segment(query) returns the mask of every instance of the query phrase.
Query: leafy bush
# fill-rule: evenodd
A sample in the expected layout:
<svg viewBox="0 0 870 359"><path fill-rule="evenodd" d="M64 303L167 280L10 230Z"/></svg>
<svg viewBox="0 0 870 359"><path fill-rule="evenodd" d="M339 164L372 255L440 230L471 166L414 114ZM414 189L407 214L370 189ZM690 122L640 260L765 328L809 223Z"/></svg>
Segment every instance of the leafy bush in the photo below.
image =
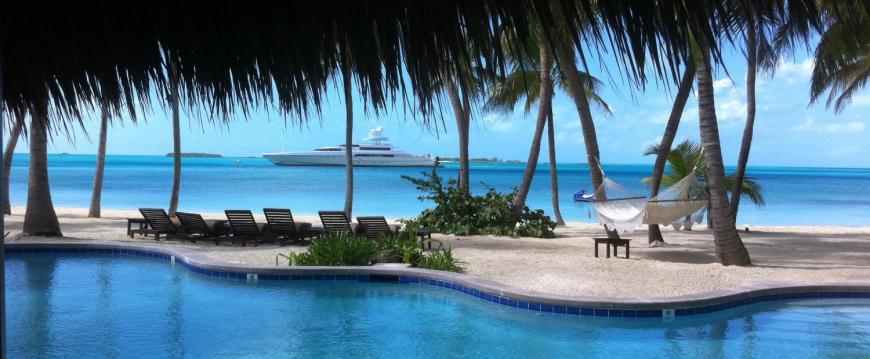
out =
<svg viewBox="0 0 870 359"><path fill-rule="evenodd" d="M437 270L444 270L461 272L462 269L449 250L440 249L424 253L419 246L413 229L401 233L394 237L383 237L376 241L371 240L365 237L347 233L333 234L327 234L326 238L313 240L306 252L290 254L291 264L301 266L319 265L324 266L365 266L371 264L379 251L392 250L403 259L403 262L413 266Z"/></svg>
<svg viewBox="0 0 870 359"><path fill-rule="evenodd" d="M531 210L527 207L524 208L519 218L515 218L511 208L516 192L502 193L490 188L483 196L474 196L468 190L459 188L455 179L448 179L446 188L434 168L431 173L423 173L423 178L401 176L415 185L423 194L417 198L421 200L432 200L435 204L434 208L426 209L417 218L402 221L407 225L426 227L436 232L459 235L469 235L486 234L550 238L555 236L553 230L556 225L542 210Z"/></svg>
<svg viewBox="0 0 870 359"><path fill-rule="evenodd" d="M420 260L415 266L428 269L457 272L463 272L465 269L460 266L458 261L453 257L451 249L447 248L448 249L440 249L427 252L422 255Z"/></svg>
<svg viewBox="0 0 870 359"><path fill-rule="evenodd" d="M341 233L337 234L327 234L325 238L312 240L310 245L305 252L290 255L292 264L304 266L309 265L338 266L361 266L370 265L378 251L378 243L367 239L367 238L347 233Z"/></svg>
<svg viewBox="0 0 870 359"><path fill-rule="evenodd" d="M413 229L399 233L397 236L391 237L381 237L378 242L378 250L381 251L392 250L401 258L403 263L410 264L417 263L420 259L422 254L422 250L419 245Z"/></svg>

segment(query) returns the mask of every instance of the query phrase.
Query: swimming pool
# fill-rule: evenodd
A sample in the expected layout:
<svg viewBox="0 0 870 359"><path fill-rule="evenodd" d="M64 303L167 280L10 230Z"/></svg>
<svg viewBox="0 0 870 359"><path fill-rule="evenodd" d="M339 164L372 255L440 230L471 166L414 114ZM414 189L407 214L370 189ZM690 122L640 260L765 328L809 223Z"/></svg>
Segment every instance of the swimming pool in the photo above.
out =
<svg viewBox="0 0 870 359"><path fill-rule="evenodd" d="M610 319L519 310L439 287L351 281L294 281L260 280L254 284L199 275L182 266L143 257L122 257L94 254L8 253L6 268L7 289L8 339L10 357L196 357L557 357L853 357L870 354L870 301L863 299L827 299L757 303L714 313L670 319L656 318Z"/></svg>

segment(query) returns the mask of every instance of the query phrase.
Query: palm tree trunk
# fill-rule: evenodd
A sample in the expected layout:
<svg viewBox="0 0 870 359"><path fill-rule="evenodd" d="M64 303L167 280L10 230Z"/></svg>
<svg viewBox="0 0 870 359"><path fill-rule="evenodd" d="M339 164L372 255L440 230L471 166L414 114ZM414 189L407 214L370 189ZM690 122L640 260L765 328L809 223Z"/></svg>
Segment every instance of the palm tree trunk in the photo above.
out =
<svg viewBox="0 0 870 359"><path fill-rule="evenodd" d="M95 218L101 217L101 195L103 180L105 162L107 134L108 116L108 112L106 108L102 109L97 158L95 174L91 201L89 210L88 217Z"/></svg>
<svg viewBox="0 0 870 359"><path fill-rule="evenodd" d="M598 193L603 180L603 175L598 166L600 163L600 158L595 127L587 95L579 73L575 67L574 56L567 51L564 46L556 46L559 59L560 68L568 83L568 89L574 102L578 112L586 150L587 158L591 181L596 193L596 198L606 199L606 193Z"/></svg>
<svg viewBox="0 0 870 359"><path fill-rule="evenodd" d="M346 132L345 145L346 157L346 189L344 210L348 218L352 218L354 181L353 156L353 106L351 77L351 73L349 65L349 61L345 58L344 66L342 66L342 73L344 85L344 90L346 109Z"/></svg>
<svg viewBox="0 0 870 359"><path fill-rule="evenodd" d="M30 160L28 190L27 206L23 226L23 232L29 236L62 236L57 216L52 203L48 176L47 151L48 139L47 128L48 124L47 111L43 108L42 111L31 112L30 141Z"/></svg>
<svg viewBox="0 0 870 359"><path fill-rule="evenodd" d="M9 182L11 170L11 164L15 148L22 131L24 120L24 113L21 113L10 130L10 136L3 155L2 190L3 210L3 214L11 214L11 204L9 196Z"/></svg>
<svg viewBox="0 0 870 359"><path fill-rule="evenodd" d="M177 84L177 77L174 65L171 65L171 75L172 81L170 85L170 103L172 111L173 131L173 181L168 215L175 216L178 206L180 187L182 163L181 154L180 122L179 115L179 102Z"/></svg>
<svg viewBox="0 0 870 359"><path fill-rule="evenodd" d="M742 187L745 176L745 172L749 157L753 135L756 110L756 88L755 88L757 68L757 55L756 32L754 20L750 19L748 24L747 43L747 78L746 82L747 92L747 116L740 149L735 176L735 186L732 192L730 207L731 216L736 227L736 219L739 208Z"/></svg>
<svg viewBox="0 0 870 359"><path fill-rule="evenodd" d="M550 175L552 204L555 218L558 226L564 226L565 224L561 214L559 203L558 175L557 170L554 127L552 108L552 103L549 110L548 108L547 126L548 148Z"/></svg>
<svg viewBox="0 0 870 359"><path fill-rule="evenodd" d="M455 84L452 80L447 80L445 84L445 89L452 106L456 120L459 142L459 188L468 189L470 179L469 168L468 145L469 140L468 136L469 124L469 117L468 110L463 103L469 102L460 99L460 95ZM467 100L467 95L462 97Z"/></svg>
<svg viewBox="0 0 870 359"><path fill-rule="evenodd" d="M710 206L707 217L712 221L712 228L717 257L723 265L747 265L751 264L749 255L734 225L728 202L724 168L721 152L718 128L715 110L714 93L712 83L712 76L708 56L696 56L700 136L706 164L706 180L710 193Z"/></svg>
<svg viewBox="0 0 870 359"><path fill-rule="evenodd" d="M525 204L536 169L540 150L544 127L545 127L551 106L553 87L550 71L551 65L551 49L547 40L542 37L539 44L540 60L540 95L539 108L534 135L523 177L514 199L512 207L515 219L519 219L525 206Z"/></svg>
<svg viewBox="0 0 870 359"><path fill-rule="evenodd" d="M600 157L595 127L587 95L579 73L575 66L575 59L572 52L564 44L560 44L556 47L556 53L558 57L560 70L567 81L569 93L574 102L578 112L583 135L591 181L595 191L596 200L607 200L606 194L602 187L603 179L603 174L600 168ZM610 238L619 238L618 232L610 229L605 225L605 230Z"/></svg>
<svg viewBox="0 0 870 359"><path fill-rule="evenodd" d="M694 64L687 62L684 71L672 108L659 148L656 158L653 171L653 181L650 196L651 198L657 196L660 188L665 165L672 145L679 127L682 114L693 84L695 75ZM649 243L660 241L664 241L658 224L649 224L648 237Z"/></svg>

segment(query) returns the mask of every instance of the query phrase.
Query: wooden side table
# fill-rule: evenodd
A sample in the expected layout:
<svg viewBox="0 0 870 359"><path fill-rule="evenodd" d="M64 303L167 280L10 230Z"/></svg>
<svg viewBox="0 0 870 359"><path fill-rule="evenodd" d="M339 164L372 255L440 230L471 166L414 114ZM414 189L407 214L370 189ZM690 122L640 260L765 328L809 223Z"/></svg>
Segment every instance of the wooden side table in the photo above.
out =
<svg viewBox="0 0 870 359"><path fill-rule="evenodd" d="M595 245L595 257L597 258L599 255L599 243L605 243L606 247L606 257L610 259L610 247L613 246L614 257L618 256L618 252L617 250L619 246L625 247L626 252L625 257L626 259L630 258L630 243L631 239L614 238L600 237L593 238Z"/></svg>
<svg viewBox="0 0 870 359"><path fill-rule="evenodd" d="M148 228L148 224L146 218L127 218L127 235L131 238L133 238L135 233L140 233L144 230ZM132 225L138 225L138 229L134 229Z"/></svg>

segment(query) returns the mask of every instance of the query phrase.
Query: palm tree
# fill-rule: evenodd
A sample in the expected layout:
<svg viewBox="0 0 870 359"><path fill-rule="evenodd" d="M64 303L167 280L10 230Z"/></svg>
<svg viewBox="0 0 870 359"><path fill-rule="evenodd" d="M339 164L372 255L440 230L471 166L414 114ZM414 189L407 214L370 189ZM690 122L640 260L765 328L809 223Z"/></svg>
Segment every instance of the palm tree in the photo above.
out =
<svg viewBox="0 0 870 359"><path fill-rule="evenodd" d="M667 161L671 146L676 136L682 114L693 84L695 75L694 64L690 61L685 64L684 71L672 108L661 142L657 146L651 147L656 151L652 152L647 151L647 155L656 154L653 172L650 183L650 198L657 196L661 184L664 171L665 162ZM648 240L650 244L657 241L663 242L664 241L658 224L650 224L648 227Z"/></svg>
<svg viewBox="0 0 870 359"><path fill-rule="evenodd" d="M449 75L445 75L444 86L452 107L456 121L459 143L459 176L458 187L462 189L469 189L470 183L470 176L469 153L468 149L469 143L470 113L471 115L470 100L468 94L464 91L460 94L455 83L453 78Z"/></svg>
<svg viewBox="0 0 870 359"><path fill-rule="evenodd" d="M689 175L694 174L703 187L705 193L708 198L710 191L706 181L706 174L707 168L701 146L689 140L685 140L672 148L668 153L666 161L668 169L668 173L661 176L658 180L661 186L670 187L679 182ZM761 186L750 177L745 177L741 185L741 196L748 198L751 202L758 206L763 206L765 202ZM727 188L732 192L738 176L733 174L726 177ZM646 150L645 155L657 155L661 153L660 145L653 145ZM654 175L641 180L652 186L656 181Z"/></svg>
<svg viewBox="0 0 870 359"><path fill-rule="evenodd" d="M30 160L27 204L22 233L31 236L62 236L57 216L52 203L49 184L47 156L48 134L48 127L47 110L43 109L39 111L31 111L30 142Z"/></svg>
<svg viewBox="0 0 870 359"><path fill-rule="evenodd" d="M725 265L750 265L751 261L748 253L734 225L734 221L730 209L727 194L727 187L721 151L715 108L712 74L710 59L711 54L703 47L699 47L700 51L694 55L696 66L696 78L698 89L699 122L700 134L707 171L705 177L710 189L710 205L708 209L708 215L712 222L712 228L716 250L716 254L721 263Z"/></svg>
<svg viewBox="0 0 870 359"><path fill-rule="evenodd" d="M11 205L9 195L9 183L11 168L11 164L15 148L22 131L24 120L24 113L20 113L14 121L12 128L10 130L10 135L3 155L2 186L3 214L11 214Z"/></svg>
<svg viewBox="0 0 870 359"><path fill-rule="evenodd" d="M101 116L99 139L96 167L92 195L88 216L88 217L95 218L101 217L101 197L106 151L107 132L108 120L109 115L106 107L103 105Z"/></svg>
<svg viewBox="0 0 870 359"><path fill-rule="evenodd" d="M345 52L344 61L341 67L343 81L346 110L346 128L345 137L346 165L346 188L344 210L348 218L352 218L354 181L353 151L353 106L350 62L348 58L349 55Z"/></svg>
<svg viewBox="0 0 870 359"><path fill-rule="evenodd" d="M169 99L172 113L173 129L173 180L168 215L175 216L178 206L181 177L181 169L182 165L181 152L181 147L179 109L178 80L178 75L173 61L170 66L170 79L171 77Z"/></svg>
<svg viewBox="0 0 870 359"><path fill-rule="evenodd" d="M529 113L536 103L543 107L544 103L539 103L541 96L540 59L518 56L512 59L516 64L504 80L491 87L488 92L488 98L484 106L484 111L511 113L519 102L525 98L523 107L525 115ZM555 137L553 119L552 103L550 102L546 110L548 114L546 122L549 148L548 150L552 203L557 225L565 225L559 206L558 177L555 147ZM580 72L586 94L592 105L605 114L611 114L609 106L598 93L603 85L601 81L585 72ZM557 70L556 66L552 63L550 72L551 82L551 93L557 87L562 90L567 89L569 85L564 77Z"/></svg>
<svg viewBox="0 0 870 359"><path fill-rule="evenodd" d="M557 226L564 226L565 224L560 209L559 201L558 178L555 143L554 123L552 107L548 110L547 123L548 149L548 158L550 178L551 188L551 199Z"/></svg>
<svg viewBox="0 0 870 359"><path fill-rule="evenodd" d="M591 112L590 102L583 85L582 77L576 67L573 49L564 44L555 44L556 54L561 72L566 79L570 96L574 102L578 112L585 146L590 177L597 200L606 200L606 194L601 186L603 182L603 174L600 168L601 163L595 127ZM618 238L619 234L605 225L605 230L610 238Z"/></svg>
<svg viewBox="0 0 870 359"><path fill-rule="evenodd" d="M765 18L774 18L774 14L768 13L762 14L760 9L756 8L752 1L739 6L745 20L746 34L746 51L747 65L746 88L747 112L745 125L735 173L736 181L733 187L730 205L730 210L735 221L738 214L742 188L749 157L753 136L756 113L756 78L760 69L772 74L779 60L781 49L773 48L768 38L768 24L772 22Z"/></svg>
<svg viewBox="0 0 870 359"><path fill-rule="evenodd" d="M550 45L546 37L540 37L539 44L540 70L540 78L539 82L540 92L540 101L536 124L530 151L523 177L520 185L517 190L512 206L515 218L519 219L525 206L525 203L537 165L544 126L551 115L553 90L552 79L550 75L551 65L551 50Z"/></svg>
<svg viewBox="0 0 870 359"><path fill-rule="evenodd" d="M870 78L870 44L867 40L870 36L870 4L861 0L839 1L828 0L820 2L826 26L815 51L815 61L811 81L811 103L817 101L827 91L826 106L833 106L836 112L841 112L850 102L853 95L866 86Z"/></svg>

